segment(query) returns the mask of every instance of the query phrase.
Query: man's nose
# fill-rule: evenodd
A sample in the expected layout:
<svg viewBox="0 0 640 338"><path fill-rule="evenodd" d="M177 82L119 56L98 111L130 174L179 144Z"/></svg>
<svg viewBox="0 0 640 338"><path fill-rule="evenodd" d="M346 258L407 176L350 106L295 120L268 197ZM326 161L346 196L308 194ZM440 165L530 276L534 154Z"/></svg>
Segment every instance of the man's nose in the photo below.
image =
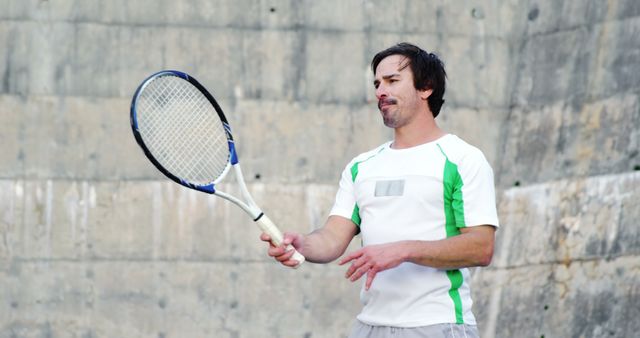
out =
<svg viewBox="0 0 640 338"><path fill-rule="evenodd" d="M377 99L379 100L387 97L388 95L386 90L382 84L380 84L376 89L375 94Z"/></svg>

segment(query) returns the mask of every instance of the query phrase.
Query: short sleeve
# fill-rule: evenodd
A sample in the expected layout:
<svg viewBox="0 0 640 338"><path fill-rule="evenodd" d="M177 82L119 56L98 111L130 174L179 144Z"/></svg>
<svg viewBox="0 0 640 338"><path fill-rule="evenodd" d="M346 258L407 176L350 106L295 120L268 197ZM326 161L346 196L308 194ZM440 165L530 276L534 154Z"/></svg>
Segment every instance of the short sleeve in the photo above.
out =
<svg viewBox="0 0 640 338"><path fill-rule="evenodd" d="M496 201L494 179L493 171L490 165L480 150L475 148L466 155L458 165L458 170L461 181L461 194L454 194L454 198L461 199L461 201L455 201L462 204L464 212L464 219L463 224L457 224L464 226L492 225L498 227L499 223L496 206Z"/></svg>
<svg viewBox="0 0 640 338"><path fill-rule="evenodd" d="M359 220L357 223L354 219L354 212L357 212L356 198L354 191L354 179L350 168L354 165L353 161L347 165L343 171L340 180L339 185L334 204L330 212L330 215L335 215L344 217L353 221L359 226Z"/></svg>

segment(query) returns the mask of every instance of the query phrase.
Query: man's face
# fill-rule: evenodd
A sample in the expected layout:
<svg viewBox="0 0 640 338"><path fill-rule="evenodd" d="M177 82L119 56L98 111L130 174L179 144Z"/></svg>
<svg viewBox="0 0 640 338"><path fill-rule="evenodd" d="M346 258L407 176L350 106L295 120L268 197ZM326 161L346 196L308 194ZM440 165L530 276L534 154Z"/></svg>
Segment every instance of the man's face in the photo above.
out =
<svg viewBox="0 0 640 338"><path fill-rule="evenodd" d="M406 62L410 62L403 55L392 55L383 59L378 65L376 69L374 84L378 101L378 107L383 118L384 123L387 127L394 128L402 127L410 122L417 114L422 113L424 108L421 96L426 91L420 91L415 89L412 71Z"/></svg>

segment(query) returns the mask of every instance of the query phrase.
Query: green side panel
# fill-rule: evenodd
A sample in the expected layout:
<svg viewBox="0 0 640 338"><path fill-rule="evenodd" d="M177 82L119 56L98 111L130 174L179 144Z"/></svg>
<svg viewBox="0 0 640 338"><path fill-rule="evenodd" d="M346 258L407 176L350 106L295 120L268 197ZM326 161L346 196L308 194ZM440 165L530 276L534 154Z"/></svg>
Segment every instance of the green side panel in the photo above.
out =
<svg viewBox="0 0 640 338"><path fill-rule="evenodd" d="M359 227L361 223L361 219L359 213L359 208L357 204L356 204L353 211L351 219L353 223L357 225Z"/></svg>
<svg viewBox="0 0 640 338"><path fill-rule="evenodd" d="M456 324L463 324L464 322L462 312L462 303L458 289L462 284L463 280L462 273L458 270L451 270L447 271L447 275L451 283L451 288L448 292L454 304L455 310Z"/></svg>
<svg viewBox="0 0 640 338"><path fill-rule="evenodd" d="M462 196L462 187L463 183L456 164L450 162L442 148L438 145L446 159L444 167L443 182L445 222L445 229L447 238L455 236L460 234L459 227L465 227L464 214L464 206ZM446 272L452 286L448 292L454 304L456 324L464 324L461 298L458 290L464 281L460 270L450 270Z"/></svg>
<svg viewBox="0 0 640 338"><path fill-rule="evenodd" d="M355 162L350 169L351 174L352 178L352 182L356 182L355 181L359 171L359 164L370 159L380 153L384 148L381 148L377 153L360 162ZM352 215L351 220L359 227L361 223L361 218L359 214L359 207L356 202Z"/></svg>
<svg viewBox="0 0 640 338"><path fill-rule="evenodd" d="M464 206L462 192L462 180L458 170L457 165L454 164L447 159L445 163L443 181L446 223L446 229L448 237L459 234L458 227L465 227Z"/></svg>
<svg viewBox="0 0 640 338"><path fill-rule="evenodd" d="M352 182L355 182L356 176L357 178L359 163L361 162L357 162L350 168L352 178Z"/></svg>
<svg viewBox="0 0 640 338"><path fill-rule="evenodd" d="M361 219L359 213L359 208L357 204L357 202L354 207L354 208L351 219L353 223L357 225L359 227L361 223ZM350 168L352 178L352 182L355 182L355 180L358 174L359 162L357 162Z"/></svg>

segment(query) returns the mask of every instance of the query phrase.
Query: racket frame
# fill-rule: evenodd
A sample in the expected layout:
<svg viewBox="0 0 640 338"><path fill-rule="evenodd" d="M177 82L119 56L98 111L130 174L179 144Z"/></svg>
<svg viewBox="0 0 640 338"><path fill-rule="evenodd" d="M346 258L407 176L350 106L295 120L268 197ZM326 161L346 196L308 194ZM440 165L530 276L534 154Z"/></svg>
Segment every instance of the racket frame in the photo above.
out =
<svg viewBox="0 0 640 338"><path fill-rule="evenodd" d="M160 172L178 184L192 189L221 197L235 204L251 216L263 232L267 233L271 237L273 245L280 246L283 241L283 234L278 228L263 212L254 201L247 188L239 162L230 126L221 108L213 96L193 77L183 72L175 70L164 70L153 74L146 78L137 89L133 97L130 110L130 122L135 139L145 155ZM138 127L137 114L137 102L140 95L149 83L161 76L175 76L187 81L199 90L213 106L223 125L229 146L229 159L222 173L214 180L206 184L197 184L176 176L166 169L153 155L145 144ZM232 166L244 201L232 195L216 189L216 185L224 179ZM304 256L296 251L291 259L298 261L298 268L305 260ZM295 249L290 244L286 250Z"/></svg>
<svg viewBox="0 0 640 338"><path fill-rule="evenodd" d="M215 185L223 180L232 165L238 164L238 159L233 138L229 124L221 108L213 96L194 78L183 72L172 70L164 70L148 76L137 89L132 100L130 112L130 122L135 139L147 157L154 165L159 170L166 176L177 183L192 189L212 194L216 193ZM197 184L176 176L166 169L153 155L146 145L138 128L137 111L137 102L140 95L149 84L154 80L163 76L175 76L187 81L199 90L213 106L223 125L228 143L230 157L222 173L214 180L206 184Z"/></svg>

